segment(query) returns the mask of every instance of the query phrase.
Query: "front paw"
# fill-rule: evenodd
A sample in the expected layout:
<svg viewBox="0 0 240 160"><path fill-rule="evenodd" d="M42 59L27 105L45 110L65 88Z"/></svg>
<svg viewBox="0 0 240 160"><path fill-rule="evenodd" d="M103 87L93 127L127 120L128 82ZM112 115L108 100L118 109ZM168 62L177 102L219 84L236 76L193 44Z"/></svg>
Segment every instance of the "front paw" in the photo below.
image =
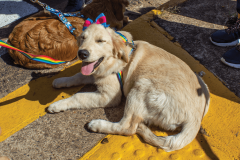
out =
<svg viewBox="0 0 240 160"><path fill-rule="evenodd" d="M48 112L53 113L64 111L68 109L68 106L65 102L65 100L61 100L59 101L58 101L52 104L48 107Z"/></svg>
<svg viewBox="0 0 240 160"><path fill-rule="evenodd" d="M103 120L92 120L88 125L88 129L89 129L94 132L100 132L101 125L101 121Z"/></svg>
<svg viewBox="0 0 240 160"><path fill-rule="evenodd" d="M67 78L68 80L68 77L61 77L63 78L58 78L54 80L52 84L54 88L59 88L68 87L67 80L68 82Z"/></svg>

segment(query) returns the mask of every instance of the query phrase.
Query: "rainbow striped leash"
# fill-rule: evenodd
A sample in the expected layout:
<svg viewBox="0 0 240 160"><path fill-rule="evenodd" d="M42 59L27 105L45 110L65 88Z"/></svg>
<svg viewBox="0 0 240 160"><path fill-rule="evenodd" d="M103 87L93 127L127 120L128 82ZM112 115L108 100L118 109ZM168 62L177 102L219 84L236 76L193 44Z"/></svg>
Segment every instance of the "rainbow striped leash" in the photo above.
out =
<svg viewBox="0 0 240 160"><path fill-rule="evenodd" d="M25 52L14 47L1 40L0 41L0 46L1 46L11 49L18 51L25 56L31 60L39 62L53 65L57 65L62 64L67 62L69 61L56 60L52 58L45 55L35 55Z"/></svg>
<svg viewBox="0 0 240 160"><path fill-rule="evenodd" d="M132 48L129 54L129 57L135 49L134 43L132 40L132 43L129 43L127 39L124 35L119 32L115 31L115 33L117 33L122 39L125 44L126 42L126 45L128 45ZM117 73L117 75L121 88L122 93L124 94L123 89L123 75L122 71L121 71Z"/></svg>
<svg viewBox="0 0 240 160"><path fill-rule="evenodd" d="M122 93L123 93L123 75L122 71L121 71L117 73L117 77L119 81Z"/></svg>
<svg viewBox="0 0 240 160"><path fill-rule="evenodd" d="M132 40L132 43L128 42L127 38L122 34L119 32L115 31L115 33L117 33L122 39L125 44L126 42L126 45L128 45L132 48L129 54L129 57L135 49L134 43Z"/></svg>

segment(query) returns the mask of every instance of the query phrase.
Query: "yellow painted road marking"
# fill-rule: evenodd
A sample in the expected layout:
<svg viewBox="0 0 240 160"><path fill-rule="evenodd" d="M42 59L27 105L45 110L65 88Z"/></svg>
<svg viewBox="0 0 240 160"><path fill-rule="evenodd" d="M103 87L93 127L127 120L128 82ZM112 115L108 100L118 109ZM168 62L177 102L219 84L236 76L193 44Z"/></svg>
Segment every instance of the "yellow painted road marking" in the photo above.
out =
<svg viewBox="0 0 240 160"><path fill-rule="evenodd" d="M0 136L0 142L4 140L8 137L21 129L30 123L42 116L46 114L45 109L52 103L61 99L66 98L80 90L82 86L78 87L67 88L61 89L54 89L52 86L52 81L56 78L66 76L72 76L80 70L80 62L76 62L73 66L68 68L61 72L57 75L50 78L42 77L36 80L31 81L30 83L23 86L8 95L0 100L0 125L2 132Z"/></svg>
<svg viewBox="0 0 240 160"><path fill-rule="evenodd" d="M166 32L152 21L153 17L161 12L157 10L153 10L130 23L123 30L128 31L132 34L135 40L143 40L160 47L175 55L187 63L194 72L204 71L206 74L203 78L210 90L211 94L211 101L209 110L207 114L203 119L202 126L204 134L198 134L194 141L179 151L170 152L166 152L161 149L156 148L142 142L136 135L130 136L108 135L106 138L108 139L108 143L103 143L99 142L95 147L83 156L80 160L201 160L240 160L240 103L239 105L240 99L235 94L231 92L210 72L184 50L183 50L179 44L175 44L170 41L172 37ZM154 131L155 134L159 136L165 136L169 134L175 134L171 132L166 132Z"/></svg>

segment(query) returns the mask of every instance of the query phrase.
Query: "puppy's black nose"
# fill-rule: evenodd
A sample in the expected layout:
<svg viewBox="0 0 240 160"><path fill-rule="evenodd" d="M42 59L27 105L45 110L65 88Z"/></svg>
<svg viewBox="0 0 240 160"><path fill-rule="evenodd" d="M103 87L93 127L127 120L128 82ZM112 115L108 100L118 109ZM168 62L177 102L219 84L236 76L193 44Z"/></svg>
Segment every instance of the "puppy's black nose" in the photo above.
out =
<svg viewBox="0 0 240 160"><path fill-rule="evenodd" d="M78 51L78 55L81 60L87 59L89 56L89 52L87 50L83 49Z"/></svg>

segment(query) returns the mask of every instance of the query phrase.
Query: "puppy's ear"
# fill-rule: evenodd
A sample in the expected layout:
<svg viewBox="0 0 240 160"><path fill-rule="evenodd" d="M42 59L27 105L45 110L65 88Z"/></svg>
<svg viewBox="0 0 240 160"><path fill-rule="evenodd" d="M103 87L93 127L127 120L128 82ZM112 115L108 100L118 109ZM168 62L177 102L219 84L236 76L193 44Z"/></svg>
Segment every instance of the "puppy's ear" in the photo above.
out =
<svg viewBox="0 0 240 160"><path fill-rule="evenodd" d="M117 20L119 21L123 20L124 16L123 10L124 12L125 8L122 8L129 5L129 1L127 0L113 0L111 1L112 3L113 10L115 17L116 15Z"/></svg>
<svg viewBox="0 0 240 160"><path fill-rule="evenodd" d="M113 46L113 50L114 56L118 58L119 59L121 59L127 63L128 63L129 60L127 51L126 50L126 46L124 42L123 41L120 36L119 36L115 33L113 33L112 36Z"/></svg>

